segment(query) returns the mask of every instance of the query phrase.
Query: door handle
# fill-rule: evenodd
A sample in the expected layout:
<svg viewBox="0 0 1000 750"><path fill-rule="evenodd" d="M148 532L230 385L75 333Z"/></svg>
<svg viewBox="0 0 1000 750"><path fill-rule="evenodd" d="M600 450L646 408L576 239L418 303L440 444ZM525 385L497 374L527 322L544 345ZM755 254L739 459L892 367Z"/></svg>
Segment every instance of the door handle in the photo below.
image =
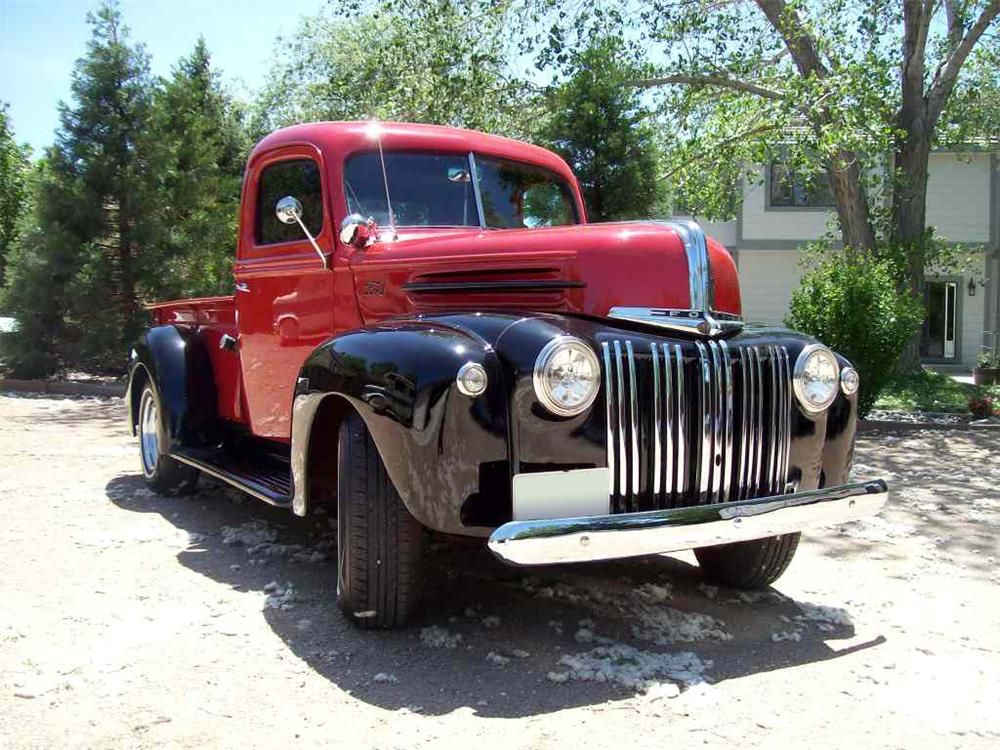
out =
<svg viewBox="0 0 1000 750"><path fill-rule="evenodd" d="M235 291L240 292L246 293L250 291L249 285L245 282L237 282L235 285Z"/></svg>

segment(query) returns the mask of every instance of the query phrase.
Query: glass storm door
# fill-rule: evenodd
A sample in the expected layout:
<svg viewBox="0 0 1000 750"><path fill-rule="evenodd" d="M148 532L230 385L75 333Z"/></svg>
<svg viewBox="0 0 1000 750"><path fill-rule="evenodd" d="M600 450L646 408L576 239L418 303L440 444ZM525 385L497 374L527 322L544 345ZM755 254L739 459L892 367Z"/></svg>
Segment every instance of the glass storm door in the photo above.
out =
<svg viewBox="0 0 1000 750"><path fill-rule="evenodd" d="M921 347L921 356L930 359L954 359L956 354L957 310L957 282L928 281L925 285L925 302L927 313L922 332Z"/></svg>

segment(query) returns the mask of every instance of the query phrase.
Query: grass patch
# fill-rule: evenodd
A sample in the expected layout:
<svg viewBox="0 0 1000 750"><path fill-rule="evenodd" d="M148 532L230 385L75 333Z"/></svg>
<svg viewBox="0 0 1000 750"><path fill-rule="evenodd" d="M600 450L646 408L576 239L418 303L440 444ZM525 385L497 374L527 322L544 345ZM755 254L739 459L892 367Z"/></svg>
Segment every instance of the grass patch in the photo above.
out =
<svg viewBox="0 0 1000 750"><path fill-rule="evenodd" d="M919 373L896 376L885 386L874 406L875 409L891 411L920 411L969 414L969 398L987 395L987 388L959 382L948 376L928 370L924 370Z"/></svg>

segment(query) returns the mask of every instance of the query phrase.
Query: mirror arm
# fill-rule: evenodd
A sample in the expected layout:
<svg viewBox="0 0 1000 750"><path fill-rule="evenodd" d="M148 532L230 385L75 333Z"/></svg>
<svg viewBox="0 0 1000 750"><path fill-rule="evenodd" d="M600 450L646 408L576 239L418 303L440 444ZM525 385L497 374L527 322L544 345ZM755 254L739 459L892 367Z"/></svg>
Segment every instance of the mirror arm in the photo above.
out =
<svg viewBox="0 0 1000 750"><path fill-rule="evenodd" d="M298 212L293 215L296 221L308 239L323 264L324 269L329 269L328 257L322 250L302 220Z"/></svg>

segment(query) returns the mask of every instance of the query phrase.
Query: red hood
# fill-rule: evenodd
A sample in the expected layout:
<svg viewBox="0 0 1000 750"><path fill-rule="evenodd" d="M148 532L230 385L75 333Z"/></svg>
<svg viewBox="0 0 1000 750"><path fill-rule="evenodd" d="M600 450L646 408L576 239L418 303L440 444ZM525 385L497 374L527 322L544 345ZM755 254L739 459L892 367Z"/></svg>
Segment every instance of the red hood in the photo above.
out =
<svg viewBox="0 0 1000 750"><path fill-rule="evenodd" d="M596 224L520 230L449 230L401 231L398 241L377 244L354 254L351 261L361 312L367 322L410 312L471 308L486 309L507 308L572 312L604 317L613 306L690 309L690 289L687 257L681 237L669 226L650 222ZM741 312L737 272L731 255L711 238L708 245L717 311L737 314Z"/></svg>

